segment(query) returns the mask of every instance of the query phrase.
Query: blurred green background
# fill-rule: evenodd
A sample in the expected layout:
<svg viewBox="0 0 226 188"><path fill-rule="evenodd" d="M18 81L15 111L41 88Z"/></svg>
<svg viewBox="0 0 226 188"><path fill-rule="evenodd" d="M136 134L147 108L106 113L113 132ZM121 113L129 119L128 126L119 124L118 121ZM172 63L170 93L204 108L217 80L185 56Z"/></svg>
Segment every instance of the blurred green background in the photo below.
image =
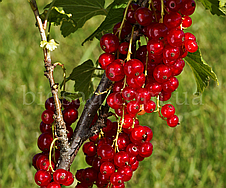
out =
<svg viewBox="0 0 226 188"><path fill-rule="evenodd" d="M218 75L220 85L218 86L212 81L201 97L193 96L196 86L190 67L186 66L184 71L179 77L180 85L170 101L176 108L176 112L179 116L181 125L174 129L170 128L155 114L145 115L140 118L141 125L148 125L153 129L154 135L153 141L154 151L151 157L141 162L131 181L126 184L128 188L171 188L226 188L226 123L225 118L226 114L225 97L226 89L225 85L226 73L225 61L226 55L226 18L213 16L198 3L197 9L193 17L193 25L189 30L196 36L204 58ZM48 80L43 76L43 54L39 46L40 38L33 14L27 1L21 0L4 0L0 5L0 95L0 187L17 188L27 188L36 187L33 178L35 171L31 164L32 156L39 152L36 144L39 133L40 116L44 108L44 102L50 95ZM60 35L59 28L53 26L51 35L60 43L58 49L52 53L54 62L58 61L64 63L69 73L72 68L89 58L96 61L101 52L97 39L82 46L82 42L99 24L103 20L103 16L98 16L84 24L84 28L65 39ZM71 169L73 173L79 168L85 168L85 164L83 155L80 151ZM59 83L62 79L62 70L56 67L55 76ZM44 7L44 0L39 0L38 5ZM73 89L69 83L67 90Z"/></svg>

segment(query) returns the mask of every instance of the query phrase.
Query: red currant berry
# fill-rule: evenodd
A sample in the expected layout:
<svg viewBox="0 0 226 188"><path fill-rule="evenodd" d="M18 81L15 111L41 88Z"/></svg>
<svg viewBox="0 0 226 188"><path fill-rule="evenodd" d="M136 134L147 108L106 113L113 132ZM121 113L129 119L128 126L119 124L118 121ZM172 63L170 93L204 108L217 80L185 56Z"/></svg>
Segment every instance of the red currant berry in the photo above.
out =
<svg viewBox="0 0 226 188"><path fill-rule="evenodd" d="M142 74L140 76L133 78L135 77L127 77L126 81L129 86L135 89L141 88L144 84L145 82L145 76L146 75Z"/></svg>
<svg viewBox="0 0 226 188"><path fill-rule="evenodd" d="M138 147L139 147L139 155L142 157L147 157L151 156L151 155L153 151L153 145L149 142L145 142L141 143Z"/></svg>
<svg viewBox="0 0 226 188"><path fill-rule="evenodd" d="M123 173L123 181L126 182L124 181L128 181L132 178L133 172L133 171L131 167L127 165L124 166L120 168L119 168L117 172L121 173L122 175Z"/></svg>
<svg viewBox="0 0 226 188"><path fill-rule="evenodd" d="M82 171L82 175L83 181L84 181L88 184L92 184L93 182L97 180L97 172L93 167L89 167L87 168Z"/></svg>
<svg viewBox="0 0 226 188"><path fill-rule="evenodd" d="M175 91L178 87L179 86L179 82L177 78L176 77L172 77L168 79L169 80L164 83L163 83L162 87L163 85L163 90L166 92L171 92Z"/></svg>
<svg viewBox="0 0 226 188"><path fill-rule="evenodd" d="M83 146L82 151L83 149L84 154L88 155L89 156L94 156L96 153L96 147L94 143L95 142L86 142Z"/></svg>
<svg viewBox="0 0 226 188"><path fill-rule="evenodd" d="M146 126L142 126L144 127L146 132L145 137L145 139L143 140L147 141L151 141L153 137L153 133L150 127Z"/></svg>
<svg viewBox="0 0 226 188"><path fill-rule="evenodd" d="M38 146L40 150L44 151L48 151L50 150L50 146L53 140L52 133L50 132L45 132L41 134L38 139Z"/></svg>
<svg viewBox="0 0 226 188"><path fill-rule="evenodd" d="M180 13L183 15L188 15L186 16L191 15L194 13L196 6L196 4L194 0L185 0L182 4L182 6L180 10Z"/></svg>
<svg viewBox="0 0 226 188"><path fill-rule="evenodd" d="M185 40L184 44L186 49L188 52L193 53L197 51L198 49L198 45L196 41L192 40Z"/></svg>
<svg viewBox="0 0 226 188"><path fill-rule="evenodd" d="M42 133L47 132L51 132L52 130L52 125L48 124L46 124L42 121L40 124L40 130Z"/></svg>
<svg viewBox="0 0 226 188"><path fill-rule="evenodd" d="M103 50L107 53L112 53L116 52L119 46L119 41L117 37L118 36L113 35L115 34L108 33L108 34L103 35L100 40L100 45Z"/></svg>
<svg viewBox="0 0 226 188"><path fill-rule="evenodd" d="M164 117L169 118L174 115L175 111L175 109L173 105L169 104L166 104L161 108L161 112Z"/></svg>
<svg viewBox="0 0 226 188"><path fill-rule="evenodd" d="M130 140L127 134L125 133L120 133L117 141L118 147L118 148L120 151L125 150L127 146L130 142Z"/></svg>
<svg viewBox="0 0 226 188"><path fill-rule="evenodd" d="M42 186L47 186L51 181L51 174L48 172L44 170L38 170L36 173L34 178L37 185Z"/></svg>
<svg viewBox="0 0 226 188"><path fill-rule="evenodd" d="M188 16L184 16L182 19L182 27L187 28L191 26L192 24L192 19Z"/></svg>
<svg viewBox="0 0 226 188"><path fill-rule="evenodd" d="M185 63L183 59L180 58L176 60L175 65L174 63L171 67L170 65L171 68L172 74L172 76L176 76L180 74L182 72L185 65Z"/></svg>
<svg viewBox="0 0 226 188"><path fill-rule="evenodd" d="M171 11L178 12L182 5L182 0L167 0L166 3L166 7Z"/></svg>
<svg viewBox="0 0 226 188"><path fill-rule="evenodd" d="M73 184L74 180L74 175L70 172L68 172L68 178L66 182L67 183L64 183L65 186L69 186Z"/></svg>
<svg viewBox="0 0 226 188"><path fill-rule="evenodd" d="M123 179L123 175L122 174L118 172L115 172L111 175L110 180L111 184L117 186L119 186L124 183Z"/></svg>
<svg viewBox="0 0 226 188"><path fill-rule="evenodd" d="M112 149L111 145L107 144L103 144L99 146L97 150L98 157L99 155L103 161L109 161L113 159L115 154L115 152L113 148Z"/></svg>
<svg viewBox="0 0 226 188"><path fill-rule="evenodd" d="M129 23L134 24L136 23L136 20L134 16L135 11L139 8L139 5L138 5L134 3L130 4L127 12L126 19Z"/></svg>
<svg viewBox="0 0 226 188"><path fill-rule="evenodd" d="M113 124L111 120L107 119L106 121L106 125L107 126L103 127L102 131L103 129L103 132L108 132L112 130L113 126Z"/></svg>
<svg viewBox="0 0 226 188"><path fill-rule="evenodd" d="M146 113L150 113L154 112L155 108L156 110L156 105L154 101L150 100L151 101L146 101L148 102L144 103L144 109Z"/></svg>
<svg viewBox="0 0 226 188"><path fill-rule="evenodd" d="M175 47L179 47L183 45L182 44L185 38L184 36L184 32L182 30L178 29L171 29L168 34L167 36L167 40L170 45Z"/></svg>
<svg viewBox="0 0 226 188"><path fill-rule="evenodd" d="M139 7L141 8L138 8L135 12L134 16L137 22L142 26L148 26L152 21L152 13L148 8L144 7Z"/></svg>
<svg viewBox="0 0 226 188"><path fill-rule="evenodd" d="M145 128L142 126L139 125L135 127L134 128L131 132L131 135L134 140L138 141L142 140L145 136L146 132Z"/></svg>
<svg viewBox="0 0 226 188"><path fill-rule="evenodd" d="M42 121L46 124L52 124L54 120L53 118L54 112L50 110L47 110L43 111L43 112L41 116Z"/></svg>
<svg viewBox="0 0 226 188"><path fill-rule="evenodd" d="M187 40L191 40L196 41L196 37L191 33L187 32L186 34L185 32L185 42Z"/></svg>
<svg viewBox="0 0 226 188"><path fill-rule="evenodd" d="M127 86L129 87L125 87L122 92L122 97L126 100L132 100L136 97L137 93L135 89L131 87Z"/></svg>
<svg viewBox="0 0 226 188"><path fill-rule="evenodd" d="M169 118L167 118L167 122L168 126L172 127L176 127L179 123L179 119L178 116L174 115Z"/></svg>
<svg viewBox="0 0 226 188"><path fill-rule="evenodd" d="M163 53L164 45L162 41L155 39L151 39L153 40L149 40L147 44L147 50L150 54L155 55L161 55Z"/></svg>
<svg viewBox="0 0 226 188"><path fill-rule="evenodd" d="M110 107L114 109L118 109L118 108L122 107L123 103L123 101L121 93L111 93L107 98L107 103Z"/></svg>
<svg viewBox="0 0 226 188"><path fill-rule="evenodd" d="M136 58L143 62L144 61L146 60L147 48L147 47L148 46L144 45L142 46L141 46L137 49L136 54Z"/></svg>
<svg viewBox="0 0 226 188"><path fill-rule="evenodd" d="M128 156L127 152L123 151L119 151L119 152L115 154L114 159L114 164L119 167L122 167L129 164L129 154Z"/></svg>
<svg viewBox="0 0 226 188"><path fill-rule="evenodd" d="M124 117L124 122L122 123L122 127L127 129L128 128L132 126L133 124L133 117L131 115L127 114L125 114ZM121 120L122 122L122 117Z"/></svg>
<svg viewBox="0 0 226 188"><path fill-rule="evenodd" d="M127 105L127 112L130 114L137 114L139 112L140 108L140 104L136 101L130 101Z"/></svg>
<svg viewBox="0 0 226 188"><path fill-rule="evenodd" d="M163 64L161 64L157 66L154 70L153 75L155 80L160 83L166 82L170 77L171 75L171 71L170 67L167 66Z"/></svg>
<svg viewBox="0 0 226 188"><path fill-rule="evenodd" d="M124 67L124 71L126 75L126 76L131 77L136 77L142 74L144 70L144 66L142 62L140 60L136 59L133 59L129 60L129 61L125 63Z"/></svg>
<svg viewBox="0 0 226 188"><path fill-rule="evenodd" d="M139 152L138 146L133 143L132 143L128 145L126 149L126 151L129 155L130 156L136 156L140 153Z"/></svg>
<svg viewBox="0 0 226 188"><path fill-rule="evenodd" d="M164 18L163 23L164 21L164 23L169 29L176 28L182 23L182 19L181 15L177 12L170 12L170 13L165 15Z"/></svg>
<svg viewBox="0 0 226 188"><path fill-rule="evenodd" d="M163 52L163 56L166 60L173 61L179 58L180 54L180 48L178 47L174 47L170 45L168 45L164 48Z"/></svg>
<svg viewBox="0 0 226 188"><path fill-rule="evenodd" d="M47 171L49 169L50 165L49 159L47 158L43 160L42 160L39 165L40 169ZM54 171L55 168L55 165L53 161L51 161L51 165ZM52 170L50 167L50 172Z"/></svg>
<svg viewBox="0 0 226 188"><path fill-rule="evenodd" d="M103 174L109 177L111 176L111 174L115 172L115 167L113 163L109 162L105 162L101 164L100 169L101 174Z"/></svg>
<svg viewBox="0 0 226 188"><path fill-rule="evenodd" d="M71 108L67 108L65 109L64 109L62 113L63 113L63 117L65 122L70 125L71 124L76 121L78 117L78 113L77 109Z"/></svg>
<svg viewBox="0 0 226 188"><path fill-rule="evenodd" d="M161 84L157 82L153 82L148 84L147 83L146 87L149 91L152 97L154 97L158 95L162 90L162 84Z"/></svg>
<svg viewBox="0 0 226 188"><path fill-rule="evenodd" d="M123 60L118 59L114 61L106 67L106 74L107 78L111 80L112 81L119 81L123 79L125 75L123 66L122 64Z"/></svg>
<svg viewBox="0 0 226 188"><path fill-rule="evenodd" d="M126 55L128 52L129 47L129 43L128 42L124 42L120 44L119 47L119 52L124 55Z"/></svg>
<svg viewBox="0 0 226 188"><path fill-rule="evenodd" d="M51 110L51 111L55 112L54 99L55 98L52 97L48 98L45 102L45 107L47 110Z"/></svg>
<svg viewBox="0 0 226 188"><path fill-rule="evenodd" d="M63 169L58 169L53 173L53 177L54 181L60 184L62 184L66 183L68 176L68 171L67 171Z"/></svg>
<svg viewBox="0 0 226 188"><path fill-rule="evenodd" d="M162 91L159 95L159 100L162 101L166 101L170 99L171 98L171 94L173 93L169 92Z"/></svg>
<svg viewBox="0 0 226 188"><path fill-rule="evenodd" d="M114 61L115 60L115 56L112 54L108 53L104 53L100 55L98 61L101 67L101 68L105 70L107 66L108 65Z"/></svg>
<svg viewBox="0 0 226 188"><path fill-rule="evenodd" d="M168 34L168 29L166 25L162 23L156 23L151 29L151 37L155 39L162 40L166 40L167 32Z"/></svg>

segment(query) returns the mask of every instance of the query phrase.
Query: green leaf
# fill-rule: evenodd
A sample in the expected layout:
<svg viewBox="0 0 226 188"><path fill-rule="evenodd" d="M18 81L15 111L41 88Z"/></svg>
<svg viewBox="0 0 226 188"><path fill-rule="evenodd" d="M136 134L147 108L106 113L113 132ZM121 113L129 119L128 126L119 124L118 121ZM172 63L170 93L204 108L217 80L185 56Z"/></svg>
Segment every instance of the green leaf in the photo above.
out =
<svg viewBox="0 0 226 188"><path fill-rule="evenodd" d="M209 84L210 78L217 82L218 86L219 85L218 80L216 75L213 71L211 67L205 62L201 55L201 54L200 50L198 50L194 53L188 53L187 57L185 59L186 63L190 66L191 70L193 71L197 86L197 90L195 94L197 95L201 94L208 85Z"/></svg>
<svg viewBox="0 0 226 188"><path fill-rule="evenodd" d="M79 92L79 95L82 95L83 100L87 100L90 96L91 93L93 93L93 88L92 79L94 72L96 68L94 66L92 61L91 60L87 60L87 61L80 65L74 68L72 72L69 77L68 77L66 81L71 80L75 81L74 90L75 92Z"/></svg>
<svg viewBox="0 0 226 188"><path fill-rule="evenodd" d="M224 1L226 0L220 0L220 2L217 0L197 0L201 2L206 9L210 10L210 11L213 15L215 14L219 16L222 15L226 15L225 8L225 3ZM224 4L223 6L221 5Z"/></svg>
<svg viewBox="0 0 226 188"><path fill-rule="evenodd" d="M97 29L87 38L83 41L82 46L86 42L93 39L95 37L99 39L101 38L103 31L104 33L111 32L112 32L112 29L115 24L121 21L122 21L124 9L123 5L125 5L123 4L129 0L115 0L113 3L108 6L107 10L109 10L109 11L105 19ZM121 8L122 6L123 8Z"/></svg>
<svg viewBox="0 0 226 188"><path fill-rule="evenodd" d="M59 7L63 8L64 12L67 14L71 14L71 18L72 22L68 22L64 21L62 24L61 29L63 36L65 37L74 32L79 28L81 28L85 23L88 20L94 16L99 15L105 15L108 13L107 12L104 8L105 0L63 0L65 1L60 0L56 0L56 3L55 1L54 6L59 8ZM45 7L46 8L48 8L50 4Z"/></svg>

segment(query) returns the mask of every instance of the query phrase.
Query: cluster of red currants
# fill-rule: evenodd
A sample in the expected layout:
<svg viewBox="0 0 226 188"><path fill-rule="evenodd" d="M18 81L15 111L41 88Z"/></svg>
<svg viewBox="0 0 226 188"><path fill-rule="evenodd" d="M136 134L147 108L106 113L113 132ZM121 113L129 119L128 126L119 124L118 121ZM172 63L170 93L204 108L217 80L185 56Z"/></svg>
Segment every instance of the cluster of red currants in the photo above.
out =
<svg viewBox="0 0 226 188"><path fill-rule="evenodd" d="M196 4L194 0L152 0L148 7L141 7L135 3L131 3L124 11L125 16L123 21L115 25L113 29L114 34L108 33L101 37L100 44L101 48L106 52L99 56L99 63L102 69L104 69L108 78L114 82L113 91L107 98L107 102L110 107L114 109L116 114L124 119L124 124L139 115L146 113L151 113L155 111L159 112L160 117L166 120L169 127L174 127L179 123L179 119L174 113L169 116L162 114L161 106L159 106L159 101L166 101L170 99L172 93L179 87L179 82L176 77L182 72L185 65L183 58L187 56L188 52L192 53L197 51L198 47L195 36L190 33L184 33L184 29L191 26L192 22L190 16L195 10ZM144 37L146 41L146 45L141 45L140 37ZM157 104L151 99L156 96ZM175 108L171 105L168 105L167 110L173 110L168 106Z"/></svg>
<svg viewBox="0 0 226 188"><path fill-rule="evenodd" d="M133 173L138 167L140 161L147 157L151 155L153 150L153 146L150 141L152 140L153 135L152 130L148 127L139 125L138 118L134 123L134 129L129 129L124 127L120 127L117 122L113 122L109 119L107 119L106 124L101 133L95 135L89 138L90 141L85 143L83 146L83 151L86 156L86 160L87 164L91 166L85 169L78 170L76 174L76 178L80 183L77 184L76 188L90 188L94 184L99 188L124 188L125 186L124 182L129 181L132 177Z"/></svg>
<svg viewBox="0 0 226 188"><path fill-rule="evenodd" d="M74 181L74 175L70 172L63 169L59 169L55 170L55 166L60 156L59 144L56 141L51 149L51 144L53 143L53 139L57 136L56 135L54 124L54 114L55 112L54 99L55 98L51 97L46 100L45 105L46 110L44 110L41 116L42 121L40 124L40 131L43 133L39 136L37 144L39 148L42 152L37 154L33 157L32 164L37 171L34 178L36 183L42 188L60 188L61 184L67 186L71 185ZM76 121L78 117L78 113L77 109L78 109L80 105L80 101L77 99L70 102L65 99L62 102L62 107L65 109L62 111L64 120L66 124L67 130L67 135L69 142L73 134L73 129L71 128L71 124ZM53 150L52 154L49 153L52 148Z"/></svg>

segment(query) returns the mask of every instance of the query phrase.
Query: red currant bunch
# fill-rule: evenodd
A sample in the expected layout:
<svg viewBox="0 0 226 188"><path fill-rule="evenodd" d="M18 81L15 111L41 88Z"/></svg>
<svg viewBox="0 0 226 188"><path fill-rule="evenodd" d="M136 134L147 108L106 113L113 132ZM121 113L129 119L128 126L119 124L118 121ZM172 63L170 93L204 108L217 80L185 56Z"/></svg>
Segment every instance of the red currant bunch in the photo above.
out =
<svg viewBox="0 0 226 188"><path fill-rule="evenodd" d="M52 143L56 135L54 127L54 118L55 110L54 99L55 98L51 97L46 100L45 105L45 109L41 116L41 120L40 127L41 135L39 136L37 144L41 152L33 156L32 164L37 171L34 178L37 185L41 187L52 188L59 188L63 185L67 186L71 185L74 181L74 175L70 172L63 169L59 169L55 170L55 167L59 158L60 154L59 146L57 142L55 144L53 149L53 153L50 153ZM78 117L78 113L77 109L79 108L80 104L79 98L70 102L65 99L61 101L63 110L62 112L64 120L66 123L67 135L69 142L73 134L73 129L71 128L71 124L76 121ZM48 159L50 155L51 160Z"/></svg>

